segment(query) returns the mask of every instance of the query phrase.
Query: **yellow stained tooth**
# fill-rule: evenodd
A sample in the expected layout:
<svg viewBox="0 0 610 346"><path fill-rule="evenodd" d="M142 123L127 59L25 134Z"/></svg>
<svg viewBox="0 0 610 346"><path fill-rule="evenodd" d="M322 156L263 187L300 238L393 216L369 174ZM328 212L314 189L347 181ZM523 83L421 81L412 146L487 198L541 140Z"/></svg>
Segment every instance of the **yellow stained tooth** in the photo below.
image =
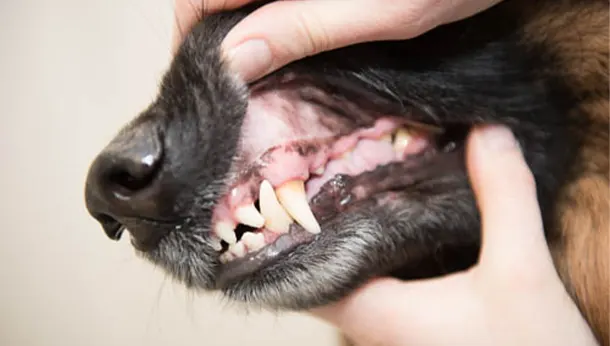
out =
<svg viewBox="0 0 610 346"><path fill-rule="evenodd" d="M396 133L393 144L394 149L397 153L402 154L405 150L409 143L412 137L408 130L404 129L405 128L400 128Z"/></svg>
<svg viewBox="0 0 610 346"><path fill-rule="evenodd" d="M391 144L392 140L392 134L389 133L384 135L380 138L381 141L390 142Z"/></svg>
<svg viewBox="0 0 610 346"><path fill-rule="evenodd" d="M323 175L325 171L325 167L323 166L318 167L315 171L314 169L313 173L316 175L320 175L319 176Z"/></svg>
<svg viewBox="0 0 610 346"><path fill-rule="evenodd" d="M235 226L231 223L223 221L216 223L215 230L215 232L218 237L223 240L229 244L235 244L237 241L236 235L234 231Z"/></svg>
<svg viewBox="0 0 610 346"><path fill-rule="evenodd" d="M294 180L284 184L278 188L275 191L279 201L288 213L298 223L307 231L313 234L320 233L321 229L309 206L305 192L304 182L301 180Z"/></svg>
<svg viewBox="0 0 610 346"><path fill-rule="evenodd" d="M243 242L247 248L248 251L251 252L257 251L265 246L265 242L264 235L260 233L245 232L241 238L241 242Z"/></svg>
<svg viewBox="0 0 610 346"><path fill-rule="evenodd" d="M275 233L287 233L292 222L292 219L281 204L280 204L271 184L266 179L260 184L259 199L259 204L261 212L265 220L265 227Z"/></svg>
<svg viewBox="0 0 610 346"><path fill-rule="evenodd" d="M253 204L249 204L237 208L235 211L235 216L238 221L243 224L251 227L258 228L262 227L266 221L263 217L258 211Z"/></svg>

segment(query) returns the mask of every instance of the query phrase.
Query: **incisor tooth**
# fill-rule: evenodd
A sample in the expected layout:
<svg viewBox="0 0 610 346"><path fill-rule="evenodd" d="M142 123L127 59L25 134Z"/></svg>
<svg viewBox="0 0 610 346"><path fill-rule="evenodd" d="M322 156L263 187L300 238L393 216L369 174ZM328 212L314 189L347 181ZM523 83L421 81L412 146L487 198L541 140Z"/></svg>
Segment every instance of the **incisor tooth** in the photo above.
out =
<svg viewBox="0 0 610 346"><path fill-rule="evenodd" d="M319 167L312 172L316 175L320 175L319 176L323 175L325 171L325 167L323 165Z"/></svg>
<svg viewBox="0 0 610 346"><path fill-rule="evenodd" d="M209 242L212 248L216 251L220 251L222 250L221 239L215 235L211 235L209 239Z"/></svg>
<svg viewBox="0 0 610 346"><path fill-rule="evenodd" d="M220 262L223 263L227 263L235 258L235 256L228 251L224 253L219 257Z"/></svg>
<svg viewBox="0 0 610 346"><path fill-rule="evenodd" d="M278 199L281 204L290 215L296 221L307 231L314 234L320 233L321 229L309 206L305 192L304 182L301 180L294 180L285 183L276 190L276 192Z"/></svg>
<svg viewBox="0 0 610 346"><path fill-rule="evenodd" d="M396 133L393 145L394 150L398 153L402 154L409 143L411 139L411 135L410 134L406 129L402 128L396 132Z"/></svg>
<svg viewBox="0 0 610 346"><path fill-rule="evenodd" d="M287 233L292 222L292 219L281 204L280 204L271 184L266 179L260 184L259 200L259 204L261 212L265 220L265 227L275 233Z"/></svg>
<svg viewBox="0 0 610 346"><path fill-rule="evenodd" d="M244 244L240 241L235 244L231 245L228 250L230 253L239 258L240 257L244 257L246 253L246 249Z"/></svg>
<svg viewBox="0 0 610 346"><path fill-rule="evenodd" d="M260 233L245 232L242 237L241 240L245 245L248 249L248 251L257 251L263 247L265 246L265 242L264 235Z"/></svg>
<svg viewBox="0 0 610 346"><path fill-rule="evenodd" d="M263 217L254 206L253 204L249 204L237 208L235 211L235 216L238 221L243 224L251 227L258 228L262 227L266 221Z"/></svg>
<svg viewBox="0 0 610 346"><path fill-rule="evenodd" d="M229 244L235 244L237 240L236 235L234 231L234 225L231 223L223 221L217 223L215 227L215 231L216 235Z"/></svg>

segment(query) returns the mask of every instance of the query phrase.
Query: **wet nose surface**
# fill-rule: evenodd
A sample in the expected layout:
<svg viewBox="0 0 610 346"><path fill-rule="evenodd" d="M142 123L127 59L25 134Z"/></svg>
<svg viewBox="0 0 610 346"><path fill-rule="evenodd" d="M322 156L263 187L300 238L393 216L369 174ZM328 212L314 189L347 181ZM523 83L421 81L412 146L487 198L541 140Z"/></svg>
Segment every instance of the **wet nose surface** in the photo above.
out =
<svg viewBox="0 0 610 346"><path fill-rule="evenodd" d="M92 164L86 181L85 195L87 207L92 216L98 220L106 233L111 239L118 240L125 227L129 230L137 247L147 248L155 245L160 237L160 230L142 225L143 222L160 219L159 200L163 184L159 181L159 173L163 163L164 150L163 145L159 132L152 126L141 125L136 128L127 130L118 135L98 156Z"/></svg>

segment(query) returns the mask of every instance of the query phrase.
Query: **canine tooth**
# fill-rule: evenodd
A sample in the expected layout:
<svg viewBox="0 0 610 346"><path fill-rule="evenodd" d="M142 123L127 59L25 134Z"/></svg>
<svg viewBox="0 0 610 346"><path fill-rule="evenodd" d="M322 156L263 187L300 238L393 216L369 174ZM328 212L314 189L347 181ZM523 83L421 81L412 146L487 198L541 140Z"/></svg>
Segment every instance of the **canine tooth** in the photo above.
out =
<svg viewBox="0 0 610 346"><path fill-rule="evenodd" d="M392 140L392 134L389 133L384 135L380 138L381 141L390 142L391 144Z"/></svg>
<svg viewBox="0 0 610 346"><path fill-rule="evenodd" d="M244 257L246 253L246 249L244 243L240 241L235 244L231 245L228 250L230 253L239 258L242 257Z"/></svg>
<svg viewBox="0 0 610 346"><path fill-rule="evenodd" d="M261 214L258 211L253 204L249 204L237 208L235 212L235 216L238 221L243 224L252 227L259 228L263 226L265 222L265 220Z"/></svg>
<svg viewBox="0 0 610 346"><path fill-rule="evenodd" d="M280 203L272 186L266 179L260 184L259 200L259 204L261 212L265 220L265 227L275 233L287 233L292 222L292 219Z"/></svg>
<svg viewBox="0 0 610 346"><path fill-rule="evenodd" d="M411 135L408 130L404 129L405 128L400 128L396 133L394 140L393 145L394 150L398 153L403 153L405 149L409 143L411 139Z"/></svg>
<svg viewBox="0 0 610 346"><path fill-rule="evenodd" d="M309 206L305 192L304 182L301 180L294 180L286 183L275 190L279 201L293 219L303 227L307 231L313 234L320 233L321 229Z"/></svg>
<svg viewBox="0 0 610 346"><path fill-rule="evenodd" d="M236 235L234 231L234 225L231 223L223 221L216 223L215 229L215 233L223 240L229 244L235 244L237 241Z"/></svg>
<svg viewBox="0 0 610 346"><path fill-rule="evenodd" d="M242 237L241 240L248 249L250 251L257 251L263 247L265 246L265 242L264 235L260 233L245 232Z"/></svg>

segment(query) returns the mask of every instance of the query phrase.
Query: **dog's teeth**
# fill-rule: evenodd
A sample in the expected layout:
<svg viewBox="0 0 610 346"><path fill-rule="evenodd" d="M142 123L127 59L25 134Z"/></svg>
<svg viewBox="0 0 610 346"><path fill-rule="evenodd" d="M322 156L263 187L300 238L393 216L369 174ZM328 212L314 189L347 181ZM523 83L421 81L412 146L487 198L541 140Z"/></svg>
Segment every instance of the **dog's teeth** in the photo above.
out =
<svg viewBox="0 0 610 346"><path fill-rule="evenodd" d="M392 134L389 133L384 135L380 138L380 140L386 142L390 142L391 144L392 140Z"/></svg>
<svg viewBox="0 0 610 346"><path fill-rule="evenodd" d="M236 235L234 231L235 226L231 223L223 221L216 223L215 230L215 232L218 237L223 240L229 244L235 244L237 241Z"/></svg>
<svg viewBox="0 0 610 346"><path fill-rule="evenodd" d="M265 246L265 242L264 235L260 233L245 232L242 237L240 242L243 242L246 247L247 247L249 252L252 252L260 250L261 248Z"/></svg>
<svg viewBox="0 0 610 346"><path fill-rule="evenodd" d="M400 128L396 133L393 144L393 147L396 153L402 154L405 150L409 143L412 137L408 130L404 129L405 128Z"/></svg>
<svg viewBox="0 0 610 346"><path fill-rule="evenodd" d="M275 192L272 186L268 181L264 180L260 185L259 200L259 204L261 212L265 220L265 227L269 230L275 233L287 233L292 222L292 219L279 202Z"/></svg>
<svg viewBox="0 0 610 346"><path fill-rule="evenodd" d="M313 234L320 233L321 229L308 204L303 180L294 180L285 183L276 190L276 192L278 199L281 204L294 220L301 225L304 229Z"/></svg>
<svg viewBox="0 0 610 346"><path fill-rule="evenodd" d="M320 176L324 174L325 170L325 165L324 167L323 165L319 167L313 171L314 174Z"/></svg>
<svg viewBox="0 0 610 346"><path fill-rule="evenodd" d="M239 258L244 257L246 253L246 249L244 243L241 241L240 241L235 244L231 245L228 250L228 251L236 257Z"/></svg>
<svg viewBox="0 0 610 346"><path fill-rule="evenodd" d="M223 263L227 263L235 258L235 256L228 251L224 253L219 257L220 262Z"/></svg>
<svg viewBox="0 0 610 346"><path fill-rule="evenodd" d="M250 227L259 228L263 226L266 220L263 217L258 211L252 203L247 205L241 206L236 209L235 214L236 219L241 223Z"/></svg>
<svg viewBox="0 0 610 346"><path fill-rule="evenodd" d="M216 251L220 251L222 250L221 239L215 235L211 235L209 239L209 242L212 248Z"/></svg>

